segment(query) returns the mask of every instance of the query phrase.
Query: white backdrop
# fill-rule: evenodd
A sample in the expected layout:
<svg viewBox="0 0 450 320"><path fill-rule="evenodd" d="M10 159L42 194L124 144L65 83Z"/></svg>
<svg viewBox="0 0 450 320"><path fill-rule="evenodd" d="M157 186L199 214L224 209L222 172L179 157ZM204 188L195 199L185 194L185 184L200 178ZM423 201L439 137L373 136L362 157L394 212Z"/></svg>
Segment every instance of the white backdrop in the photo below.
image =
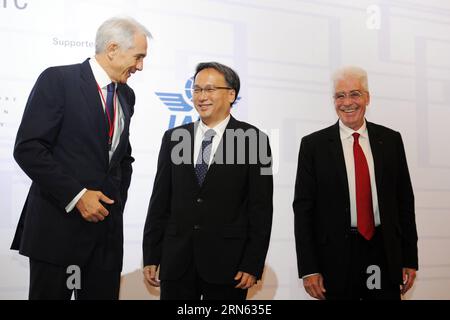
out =
<svg viewBox="0 0 450 320"><path fill-rule="evenodd" d="M153 34L143 72L138 73L129 81L137 96L131 135L135 165L125 216L125 252L121 299L159 299L159 290L145 288L141 273L141 245L143 226L156 168L156 161L163 132L170 127L197 118L184 89L198 62L216 60L229 65L237 70L242 80L242 99L232 112L235 116L266 130L270 134L276 163L273 231L263 282L249 292L252 299L308 299L297 274L293 229L292 199L300 137L336 122L336 117L331 100L330 75L335 68L349 64L360 65L368 71L372 99L367 116L369 120L399 130L403 136L416 198L420 269L415 288L407 295L408 299L450 299L450 289L450 115L450 0L374 0L370 1L338 0L198 0L192 1L120 0L2 0L0 7L0 155L0 299L26 299L28 287L28 259L8 250L30 183L12 158L14 139L28 95L38 75L48 66L81 62L94 53L95 30L108 17L119 14L131 15L147 26ZM177 106L167 107L161 98L168 93L180 94L184 101Z"/></svg>

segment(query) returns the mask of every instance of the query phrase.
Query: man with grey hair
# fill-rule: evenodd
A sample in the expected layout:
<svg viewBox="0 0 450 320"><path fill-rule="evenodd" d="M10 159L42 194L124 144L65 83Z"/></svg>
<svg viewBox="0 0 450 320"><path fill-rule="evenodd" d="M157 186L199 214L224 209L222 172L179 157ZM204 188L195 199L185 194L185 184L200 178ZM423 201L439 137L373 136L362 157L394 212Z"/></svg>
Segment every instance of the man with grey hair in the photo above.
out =
<svg viewBox="0 0 450 320"><path fill-rule="evenodd" d="M134 112L135 96L133 91L126 83L131 74L143 70L143 61L147 54L147 38L152 37L147 29L132 18L112 18L103 23L97 31L95 56L79 64L47 68L39 77L29 97L17 135L14 151L14 156L18 164L31 179L32 184L24 206L11 248L30 258L30 299L70 299L74 290L76 299L118 299L123 253L123 212L131 179L133 159L129 139L130 119Z"/></svg>
<svg viewBox="0 0 450 320"><path fill-rule="evenodd" d="M318 299L400 299L413 285L418 267L417 240L414 205L414 196L401 135L394 130L366 121L365 114L370 98L366 71L357 67L344 67L333 75L335 109L339 118L338 122L332 126L303 137L300 148L293 206L295 217L295 234L299 275L308 294Z"/></svg>

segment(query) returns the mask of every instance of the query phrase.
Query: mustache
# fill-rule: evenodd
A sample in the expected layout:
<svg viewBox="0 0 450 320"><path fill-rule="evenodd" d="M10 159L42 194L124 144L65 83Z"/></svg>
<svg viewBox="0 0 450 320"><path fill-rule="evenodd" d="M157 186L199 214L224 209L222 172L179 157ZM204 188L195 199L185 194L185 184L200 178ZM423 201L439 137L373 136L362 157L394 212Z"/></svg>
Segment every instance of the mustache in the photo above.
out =
<svg viewBox="0 0 450 320"><path fill-rule="evenodd" d="M360 108L359 107L359 106L355 104L351 104L353 105L345 106L340 106L339 109L340 111L345 112L354 111Z"/></svg>

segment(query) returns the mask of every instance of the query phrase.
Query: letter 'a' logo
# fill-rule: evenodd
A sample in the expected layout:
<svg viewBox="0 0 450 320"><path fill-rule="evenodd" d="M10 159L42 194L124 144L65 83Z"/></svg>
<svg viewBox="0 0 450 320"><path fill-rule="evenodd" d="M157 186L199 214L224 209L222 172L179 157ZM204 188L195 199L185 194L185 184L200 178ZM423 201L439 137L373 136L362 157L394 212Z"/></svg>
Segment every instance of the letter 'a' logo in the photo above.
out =
<svg viewBox="0 0 450 320"><path fill-rule="evenodd" d="M381 271L380 267L375 265L372 265L368 267L366 273L371 276L369 276L366 283L368 289L370 290L381 289Z"/></svg>
<svg viewBox="0 0 450 320"><path fill-rule="evenodd" d="M66 282L67 288L70 290L80 290L81 288L81 270L79 266L74 265L67 267L66 273L69 275Z"/></svg>

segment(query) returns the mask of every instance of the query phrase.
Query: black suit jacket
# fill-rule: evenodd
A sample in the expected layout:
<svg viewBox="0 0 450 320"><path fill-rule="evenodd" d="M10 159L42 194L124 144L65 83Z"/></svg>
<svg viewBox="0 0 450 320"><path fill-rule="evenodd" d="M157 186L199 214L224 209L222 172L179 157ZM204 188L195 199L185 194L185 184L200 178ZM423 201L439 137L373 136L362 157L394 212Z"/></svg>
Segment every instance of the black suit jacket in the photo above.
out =
<svg viewBox="0 0 450 320"><path fill-rule="evenodd" d="M190 263L194 263L202 279L210 283L223 284L232 284L237 271L243 271L260 278L262 273L270 239L273 207L272 203L273 187L270 148L267 136L251 125L237 121L232 116L214 157L217 162L228 157L235 164L212 163L202 186L198 185L193 164L193 150L195 135L194 123L167 131L164 135L158 161L158 166L144 230L143 251L145 265L160 265L160 280L175 280L180 278ZM245 140L244 148L239 153L235 144L234 153L222 147L233 141L228 129L252 131L260 135L256 141ZM251 145L259 150L259 146L265 146L269 156L268 162L258 157L254 162L249 161ZM174 154L184 156L186 161L181 164L174 163L170 158ZM237 156L244 153L247 158L240 164L236 164ZM183 152L178 149L179 140L187 147ZM261 175L261 169L269 169L269 174ZM173 138L181 134L183 139Z"/></svg>
<svg viewBox="0 0 450 320"><path fill-rule="evenodd" d="M320 273L324 276L325 288L343 289L349 262L350 204L346 168L339 130L339 123L304 137L301 143L293 206L295 215L295 232L299 277L314 273ZM415 220L414 197L401 136L398 132L367 121L367 126L374 163L381 227L390 276L394 283L401 283L402 275L402 267L418 268L417 246L417 234Z"/></svg>
<svg viewBox="0 0 450 320"><path fill-rule="evenodd" d="M122 215L131 178L133 161L129 139L129 129L130 119L133 113L135 100L134 92L126 85L118 85L118 95L124 117L124 129L118 146L110 162L108 153L106 120L94 77L88 60L81 64L48 68L41 74L30 94L17 135L14 152L14 156L18 164L33 181L24 206L12 245L12 249L20 250L20 253L35 259L59 265L85 265L96 247L99 256L95 257L101 266L107 269L122 269L123 240ZM83 188L101 191L116 202L112 205L105 205L111 214L104 221L96 224L85 221L77 209L67 213L64 209Z"/></svg>

